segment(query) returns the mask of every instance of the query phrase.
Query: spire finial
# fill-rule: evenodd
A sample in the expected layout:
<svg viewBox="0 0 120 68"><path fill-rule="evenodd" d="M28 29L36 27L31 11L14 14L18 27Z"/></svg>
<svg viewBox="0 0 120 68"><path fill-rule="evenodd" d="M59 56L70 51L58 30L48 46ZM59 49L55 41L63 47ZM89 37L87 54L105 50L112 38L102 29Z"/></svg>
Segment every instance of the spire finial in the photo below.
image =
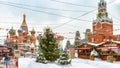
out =
<svg viewBox="0 0 120 68"><path fill-rule="evenodd" d="M35 31L34 27L32 27L32 31Z"/></svg>
<svg viewBox="0 0 120 68"><path fill-rule="evenodd" d="M24 12L23 16L24 20L26 18L26 14Z"/></svg>
<svg viewBox="0 0 120 68"><path fill-rule="evenodd" d="M23 17L23 22L21 26L27 26L26 21L26 14L24 12Z"/></svg>
<svg viewBox="0 0 120 68"><path fill-rule="evenodd" d="M33 26L31 33L31 34L35 34L35 30Z"/></svg>

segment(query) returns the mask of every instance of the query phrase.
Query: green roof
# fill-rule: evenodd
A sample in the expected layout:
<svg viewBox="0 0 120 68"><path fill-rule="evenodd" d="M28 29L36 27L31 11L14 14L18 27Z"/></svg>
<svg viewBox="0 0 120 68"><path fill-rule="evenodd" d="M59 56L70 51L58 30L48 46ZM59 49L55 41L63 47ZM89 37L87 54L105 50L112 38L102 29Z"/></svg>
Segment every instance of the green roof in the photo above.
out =
<svg viewBox="0 0 120 68"><path fill-rule="evenodd" d="M13 27L9 30L9 34L15 34L15 29L14 31Z"/></svg>
<svg viewBox="0 0 120 68"><path fill-rule="evenodd" d="M100 0L100 2L104 2L104 0Z"/></svg>

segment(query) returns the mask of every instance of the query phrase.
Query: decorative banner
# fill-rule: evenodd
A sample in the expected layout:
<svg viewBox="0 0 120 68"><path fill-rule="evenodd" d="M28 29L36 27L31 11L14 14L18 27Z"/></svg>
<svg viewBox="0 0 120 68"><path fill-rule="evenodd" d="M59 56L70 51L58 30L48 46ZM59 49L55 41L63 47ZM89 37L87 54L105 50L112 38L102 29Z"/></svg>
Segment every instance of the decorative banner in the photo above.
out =
<svg viewBox="0 0 120 68"><path fill-rule="evenodd" d="M55 32L55 34L74 34L76 32ZM0 30L10 31L9 30L11 29L5 28L0 28ZM42 34L44 33L40 31L36 31L37 34ZM13 30L16 32L18 30ZM31 32L30 30L29 32Z"/></svg>
<svg viewBox="0 0 120 68"><path fill-rule="evenodd" d="M7 31L11 29L6 28L0 28L0 30L4 30Z"/></svg>
<svg viewBox="0 0 120 68"><path fill-rule="evenodd" d="M55 32L56 35L61 34L75 34L75 32ZM37 31L38 34L43 34L43 32Z"/></svg>
<svg viewBox="0 0 120 68"><path fill-rule="evenodd" d="M66 33L59 32L55 32L55 34L74 34L76 32L64 32ZM9 30L11 29L9 28L0 28L0 30L10 31ZM39 34L40 33L44 33L40 31L36 31L36 33L38 33ZM120 30L120 29L115 29L112 31L116 31ZM16 29L15 31L17 31ZM30 30L29 32L31 32Z"/></svg>
<svg viewBox="0 0 120 68"><path fill-rule="evenodd" d="M0 36L1 37L6 37L5 34L4 36Z"/></svg>

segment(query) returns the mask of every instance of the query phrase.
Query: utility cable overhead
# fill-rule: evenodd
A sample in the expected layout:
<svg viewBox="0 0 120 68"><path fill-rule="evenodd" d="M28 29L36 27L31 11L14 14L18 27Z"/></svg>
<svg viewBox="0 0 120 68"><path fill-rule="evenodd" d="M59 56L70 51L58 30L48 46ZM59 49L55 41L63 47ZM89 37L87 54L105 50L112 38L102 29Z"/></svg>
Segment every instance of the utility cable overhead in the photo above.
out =
<svg viewBox="0 0 120 68"><path fill-rule="evenodd" d="M120 19L116 17L110 13L108 14L119 22L120 21ZM119 26L120 24L120 23L116 24L113 25Z"/></svg>
<svg viewBox="0 0 120 68"><path fill-rule="evenodd" d="M73 19L69 20L69 21L64 23L60 25L55 27L54 29L56 29L62 26L74 21L74 19ZM94 9L94 10L87 12L75 18L77 19L90 13L98 9ZM108 3L108 5L114 3L116 1L112 1ZM55 0L50 0L53 1L57 1ZM90 20L89 22L91 22Z"/></svg>
<svg viewBox="0 0 120 68"><path fill-rule="evenodd" d="M24 6L36 8L45 9L54 10L59 11L63 11L76 12L85 12L87 11L79 10L75 10L63 9L52 8L46 7L37 6L25 4L15 3L11 2L7 2L8 3L21 6L21 5ZM6 1L0 1L0 2L4 2Z"/></svg>
<svg viewBox="0 0 120 68"><path fill-rule="evenodd" d="M97 9L90 11L83 14L79 16L74 19L69 20L69 21L57 26L52 29L56 29L64 25L74 21L74 20L86 15L96 10ZM93 21L89 21L87 22L91 22Z"/></svg>
<svg viewBox="0 0 120 68"><path fill-rule="evenodd" d="M77 12L85 12L87 11L78 10L74 10L62 9L50 8L46 7L34 6L29 5L25 4L11 3L13 4L19 5L32 7L44 9L55 10L60 11L64 11ZM10 3L12 2L8 2Z"/></svg>
<svg viewBox="0 0 120 68"><path fill-rule="evenodd" d="M97 7L91 6L81 5L68 2L61 1L55 0L50 0L52 1L65 4L77 6L84 7L95 8Z"/></svg>
<svg viewBox="0 0 120 68"><path fill-rule="evenodd" d="M4 2L2 1L0 1L1 2L2 2L1 4L11 6L19 8L25 9L37 12L41 12L47 14L58 16L68 18L73 19L65 23L62 23L64 24L57 26L59 27L55 27L57 28L71 22L75 20L85 21L90 22L92 22L87 20L77 19L80 17L88 14L96 10L97 9L94 10L81 15L81 16L74 18L61 15L48 12L44 11L37 10L25 7L18 6L11 4L7 3L3 3ZM111 2L109 3L114 3L112 2Z"/></svg>
<svg viewBox="0 0 120 68"><path fill-rule="evenodd" d="M79 19L71 17L69 17L62 15L57 14L44 11L40 10L32 9L27 7L23 7L11 4L7 3L0 3L1 4L11 6L24 9L33 11L38 12L39 12L52 15L62 17L70 19L73 19L83 21L89 21L87 20Z"/></svg>
<svg viewBox="0 0 120 68"><path fill-rule="evenodd" d="M5 24L3 23L12 24L10 23L15 24L17 25L22 23L20 22L14 21L8 22L10 21L0 21L0 23ZM53 26L61 24L62 23L54 24L56 23L52 24L39 24L32 22L34 23L29 23L32 25L52 25Z"/></svg>
<svg viewBox="0 0 120 68"><path fill-rule="evenodd" d="M108 14L112 16L110 17L114 17L114 19L115 19L119 21L120 21L120 19L114 16L110 13Z"/></svg>

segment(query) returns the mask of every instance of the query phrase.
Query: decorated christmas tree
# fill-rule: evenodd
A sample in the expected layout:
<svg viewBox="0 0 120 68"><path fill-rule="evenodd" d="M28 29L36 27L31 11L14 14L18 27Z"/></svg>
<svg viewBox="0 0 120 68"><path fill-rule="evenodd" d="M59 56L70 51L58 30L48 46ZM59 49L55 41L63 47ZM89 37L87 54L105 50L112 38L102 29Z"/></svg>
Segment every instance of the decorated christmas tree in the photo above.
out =
<svg viewBox="0 0 120 68"><path fill-rule="evenodd" d="M46 65L47 61L44 56L43 53L40 53L36 60L36 62L43 63L45 63Z"/></svg>
<svg viewBox="0 0 120 68"><path fill-rule="evenodd" d="M60 56L59 60L58 58L58 63L62 65L72 64L71 63L71 59L70 59L68 54L65 50Z"/></svg>
<svg viewBox="0 0 120 68"><path fill-rule="evenodd" d="M46 60L52 62L53 62L59 58L60 54L60 50L59 50L57 38L55 38L55 35L49 27L48 27L44 29L44 33L42 37L39 39L40 44L39 48L41 52L42 52L45 57Z"/></svg>

